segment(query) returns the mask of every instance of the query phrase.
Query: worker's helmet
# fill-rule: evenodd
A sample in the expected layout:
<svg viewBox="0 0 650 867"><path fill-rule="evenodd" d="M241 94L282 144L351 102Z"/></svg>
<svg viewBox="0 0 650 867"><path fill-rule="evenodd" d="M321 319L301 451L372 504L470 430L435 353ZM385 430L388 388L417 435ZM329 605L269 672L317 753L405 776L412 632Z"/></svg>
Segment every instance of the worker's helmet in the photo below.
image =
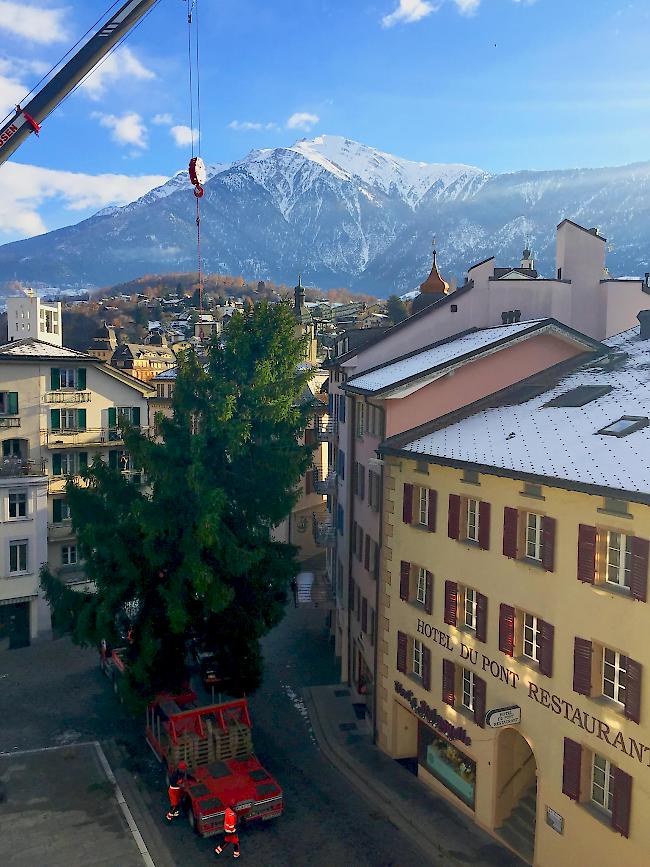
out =
<svg viewBox="0 0 650 867"><path fill-rule="evenodd" d="M188 764L184 761L180 761L178 765L178 769L184 771L188 770Z"/></svg>

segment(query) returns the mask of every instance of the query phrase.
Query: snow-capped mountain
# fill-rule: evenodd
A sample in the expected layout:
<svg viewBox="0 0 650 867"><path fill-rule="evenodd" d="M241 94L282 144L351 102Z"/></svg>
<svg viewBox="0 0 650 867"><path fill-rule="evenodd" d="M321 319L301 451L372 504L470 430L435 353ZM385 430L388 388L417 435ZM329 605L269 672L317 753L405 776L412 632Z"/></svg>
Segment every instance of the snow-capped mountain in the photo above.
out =
<svg viewBox="0 0 650 867"><path fill-rule="evenodd" d="M343 286L382 295L412 291L429 273L432 235L437 237L440 266L447 279L460 279L470 265L494 253L502 265L518 263L524 245L531 243L541 273L554 273L554 234L556 224L566 216L586 226L598 226L609 242L608 264L612 274L641 274L650 270L646 239L650 233L650 162L617 168L492 174L471 166L411 162L341 137L322 136L287 147L255 150L236 163L211 165L202 203L202 248L206 270L291 283L301 271L306 281L326 288ZM126 206L106 209L76 225L0 247L0 281L20 280L59 285L105 286L148 273L196 269L196 205L186 172L180 172L169 181Z"/></svg>

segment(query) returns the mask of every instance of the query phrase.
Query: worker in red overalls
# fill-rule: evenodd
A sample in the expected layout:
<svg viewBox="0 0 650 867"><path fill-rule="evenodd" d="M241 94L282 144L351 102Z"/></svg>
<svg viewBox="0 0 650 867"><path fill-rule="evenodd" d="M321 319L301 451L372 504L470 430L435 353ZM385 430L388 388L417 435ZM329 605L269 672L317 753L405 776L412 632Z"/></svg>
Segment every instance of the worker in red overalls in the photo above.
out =
<svg viewBox="0 0 650 867"><path fill-rule="evenodd" d="M224 819L224 839L222 843L215 848L215 854L220 855L228 844L233 843L233 858L240 858L239 838L237 832L237 815L232 804L226 808Z"/></svg>
<svg viewBox="0 0 650 867"><path fill-rule="evenodd" d="M182 799L183 789L188 780L196 780L193 776L189 774L186 762L180 761L176 770L170 774L168 791L168 795L170 803L170 808L166 815L166 820L170 823L180 815L180 807Z"/></svg>

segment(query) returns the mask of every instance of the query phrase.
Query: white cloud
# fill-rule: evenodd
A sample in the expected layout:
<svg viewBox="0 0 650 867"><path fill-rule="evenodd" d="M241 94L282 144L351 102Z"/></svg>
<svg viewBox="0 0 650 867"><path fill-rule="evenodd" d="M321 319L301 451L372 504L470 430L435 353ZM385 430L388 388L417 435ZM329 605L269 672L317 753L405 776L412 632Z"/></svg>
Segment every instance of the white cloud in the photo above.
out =
<svg viewBox="0 0 650 867"><path fill-rule="evenodd" d="M309 132L320 120L319 116L315 114L307 112L296 112L289 117L286 125L288 129L299 129Z"/></svg>
<svg viewBox="0 0 650 867"><path fill-rule="evenodd" d="M458 8L459 12L464 15L471 15L475 13L478 8L480 4L481 0L453 0Z"/></svg>
<svg viewBox="0 0 650 867"><path fill-rule="evenodd" d="M426 17L439 8L439 6L427 0L399 0L398 7L391 13L382 18L382 25L387 28L391 27L399 23L414 23Z"/></svg>
<svg viewBox="0 0 650 867"><path fill-rule="evenodd" d="M174 140L176 145L180 147L191 145L193 141L198 141L199 135L198 130L185 125L177 125L172 127L169 131Z"/></svg>
<svg viewBox="0 0 650 867"><path fill-rule="evenodd" d="M168 113L161 113L156 115L152 118L152 122L156 125L172 125L173 121L172 115Z"/></svg>
<svg viewBox="0 0 650 867"><path fill-rule="evenodd" d="M67 39L68 35L63 25L64 9L49 9L37 6L26 5L22 2L13 2L13 0L0 0L0 29L28 41L44 44L59 42Z"/></svg>
<svg viewBox="0 0 650 867"><path fill-rule="evenodd" d="M241 122L237 120L234 120L229 123L229 128L238 131L256 131L264 129L264 124L257 122L251 122L249 121Z"/></svg>
<svg viewBox="0 0 650 867"><path fill-rule="evenodd" d="M84 82L81 88L92 100L100 100L109 85L123 79L131 80L148 81L155 79L155 73L149 69L138 59L128 46L123 46L114 53L109 55L105 61L94 70Z"/></svg>
<svg viewBox="0 0 650 867"><path fill-rule="evenodd" d="M111 130L111 138L120 145L129 145L141 149L148 148L147 135L147 129L141 116L135 112L125 112L122 116L93 112L91 117L98 120L101 125Z"/></svg>
<svg viewBox="0 0 650 867"><path fill-rule="evenodd" d="M47 232L47 227L38 209L47 200L54 199L66 210L74 212L90 209L99 209L112 204L119 205L127 204L168 179L163 176L133 176L113 174L92 175L54 170L7 161L0 172L0 198L3 202L3 207L0 211L0 232L11 239Z"/></svg>

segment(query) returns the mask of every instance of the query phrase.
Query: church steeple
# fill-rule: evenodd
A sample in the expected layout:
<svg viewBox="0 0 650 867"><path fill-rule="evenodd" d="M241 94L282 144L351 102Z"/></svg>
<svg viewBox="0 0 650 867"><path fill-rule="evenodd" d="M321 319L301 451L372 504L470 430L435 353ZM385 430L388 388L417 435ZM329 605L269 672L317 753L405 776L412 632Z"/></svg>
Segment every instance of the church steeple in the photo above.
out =
<svg viewBox="0 0 650 867"><path fill-rule="evenodd" d="M305 303L305 290L302 284L301 275L299 275L298 283L294 290L294 315L298 322L305 324L312 322L312 317L310 312Z"/></svg>
<svg viewBox="0 0 650 867"><path fill-rule="evenodd" d="M435 302L449 293L449 285L441 276L438 269L436 240L434 236L432 244L432 266L430 274L427 278L420 286L420 294L413 300L412 307L412 311L415 312Z"/></svg>

